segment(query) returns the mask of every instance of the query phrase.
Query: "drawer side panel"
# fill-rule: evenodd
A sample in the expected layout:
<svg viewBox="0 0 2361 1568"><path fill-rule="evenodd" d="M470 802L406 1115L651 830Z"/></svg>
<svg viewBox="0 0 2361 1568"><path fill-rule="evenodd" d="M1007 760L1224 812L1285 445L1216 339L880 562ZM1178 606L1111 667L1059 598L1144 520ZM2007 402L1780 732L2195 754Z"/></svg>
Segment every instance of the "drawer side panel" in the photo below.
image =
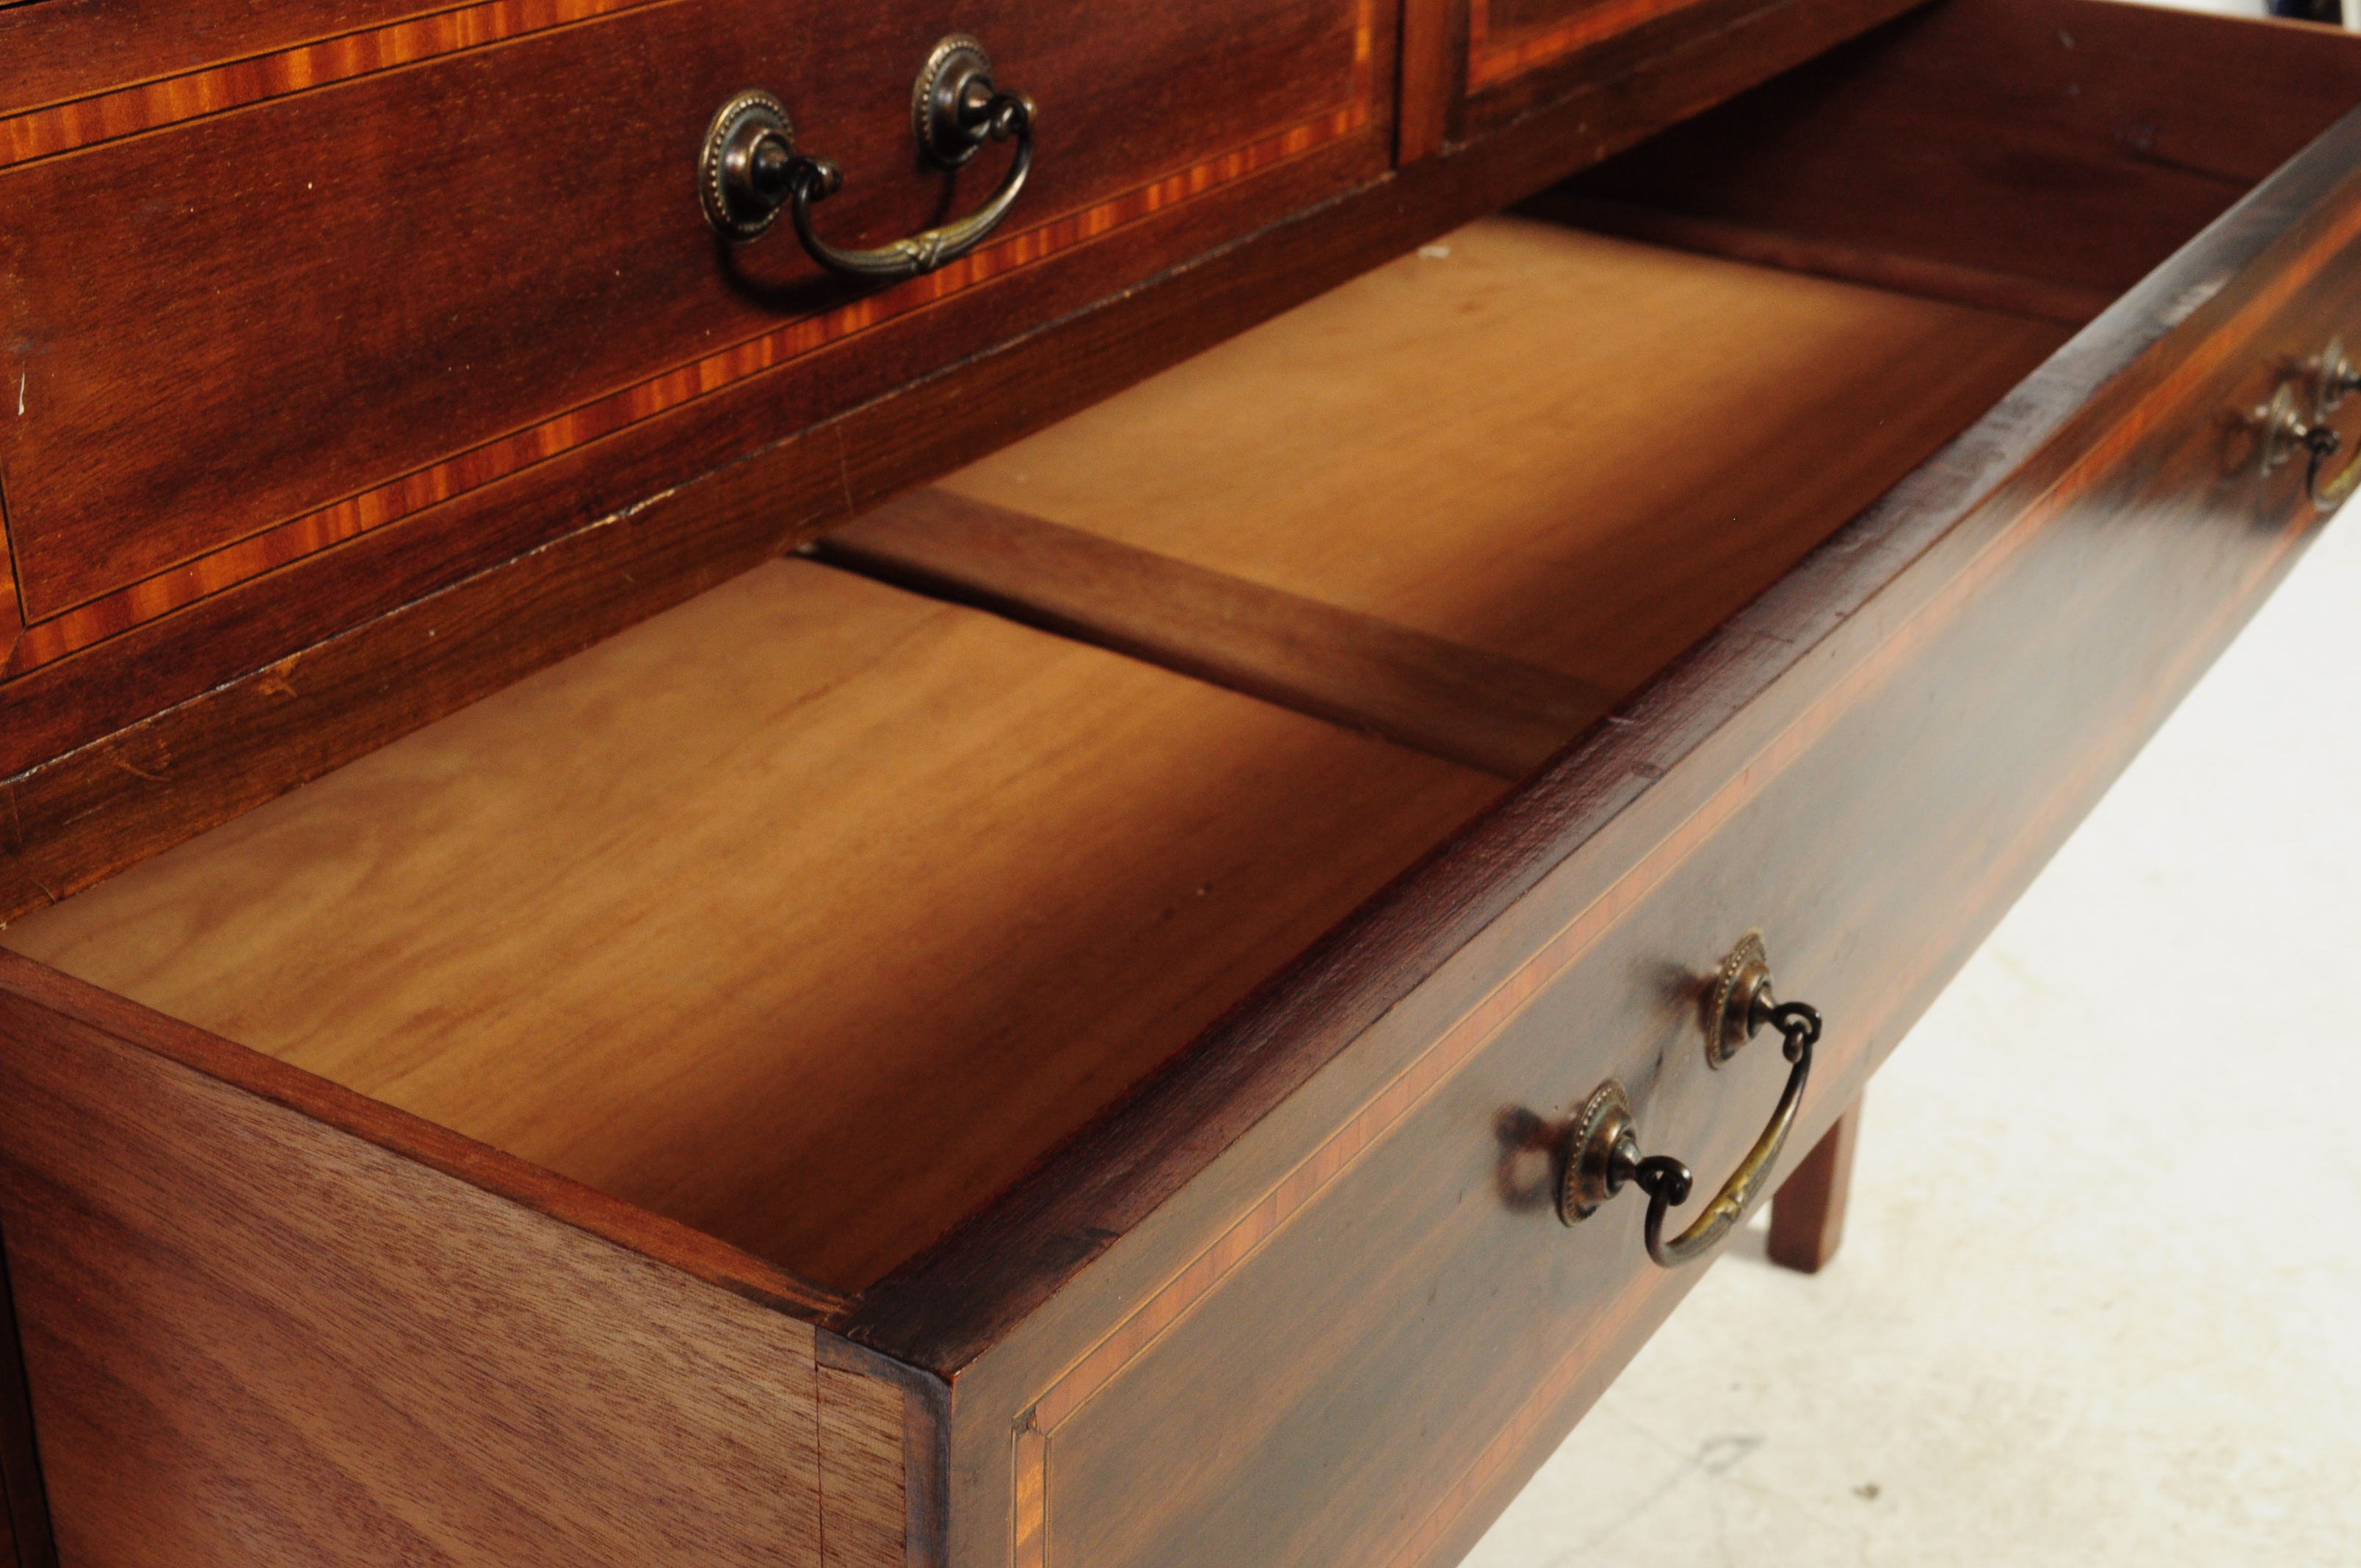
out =
<svg viewBox="0 0 2361 1568"><path fill-rule="evenodd" d="M0 1568L54 1568L56 1561L43 1488L5 1262L5 1235L0 1235Z"/></svg>
<svg viewBox="0 0 2361 1568"><path fill-rule="evenodd" d="M902 1390L844 1367L822 1365L818 1368L820 1461L821 1559L824 1568L901 1568L906 1558L906 1505L903 1455L904 1396Z"/></svg>
<svg viewBox="0 0 2361 1568"><path fill-rule="evenodd" d="M2050 286L2057 298L2096 302L2077 319L2087 322L2361 101L2361 38L2102 0L1982 0L1921 8L1576 178L1557 193L1576 222L1615 225L1616 216L1642 213L1736 228L1790 243L1792 255L1929 263Z"/></svg>
<svg viewBox="0 0 2361 1568"><path fill-rule="evenodd" d="M82 1568L408 1562L564 1568L588 1563L812 1565L821 1563L816 1354L811 1326L410 1160L0 987L0 1202L44 1464L63 1557Z"/></svg>

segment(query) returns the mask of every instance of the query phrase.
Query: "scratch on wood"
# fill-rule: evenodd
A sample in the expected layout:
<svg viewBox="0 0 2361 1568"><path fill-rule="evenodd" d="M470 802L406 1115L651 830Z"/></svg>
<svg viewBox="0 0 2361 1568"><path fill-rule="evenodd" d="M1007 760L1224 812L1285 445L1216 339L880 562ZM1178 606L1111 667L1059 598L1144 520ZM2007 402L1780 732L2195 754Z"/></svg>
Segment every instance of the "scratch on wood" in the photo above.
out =
<svg viewBox="0 0 2361 1568"><path fill-rule="evenodd" d="M170 782L163 776L142 769L126 759L117 752L109 751L107 760L114 766L122 771L147 781L161 784Z"/></svg>
<svg viewBox="0 0 2361 1568"><path fill-rule="evenodd" d="M686 487L675 486L664 488L592 522L580 532L585 532L635 520L641 513L664 503Z"/></svg>

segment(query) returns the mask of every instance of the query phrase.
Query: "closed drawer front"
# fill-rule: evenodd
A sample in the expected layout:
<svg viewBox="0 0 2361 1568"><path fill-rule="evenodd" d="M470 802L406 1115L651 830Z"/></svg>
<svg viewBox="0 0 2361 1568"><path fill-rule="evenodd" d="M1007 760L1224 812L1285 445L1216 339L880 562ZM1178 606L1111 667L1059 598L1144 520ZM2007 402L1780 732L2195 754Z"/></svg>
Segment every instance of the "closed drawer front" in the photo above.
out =
<svg viewBox="0 0 2361 1568"><path fill-rule="evenodd" d="M1669 40L1709 30L1751 8L1707 0L1467 0L1461 113L1462 134L1552 93L1572 91L1587 76L1609 75L1638 49L1666 47Z"/></svg>
<svg viewBox="0 0 2361 1568"><path fill-rule="evenodd" d="M1715 37L1752 37L1742 47L1769 52L1779 46L1771 40L1797 19L1757 0L1407 0L1404 19L1402 154L1406 160L1485 137L1540 108L1582 98L1597 105L1582 130L1611 122L1620 101L1652 93L1637 77L1692 51L1698 60L1717 47ZM1869 27L1905 8L1888 0L1840 0L1828 13L1842 12L1847 33Z"/></svg>
<svg viewBox="0 0 2361 1568"><path fill-rule="evenodd" d="M664 431L676 477L996 342L1384 167L1394 26L1378 0L1302 0L1126 11L985 3L952 15L896 6L592 0L547 7L493 1L119 87L36 71L18 92L79 88L67 101L0 104L0 357L11 407L0 436L11 550L29 629L10 666L17 674L176 605L622 435ZM883 291L830 279L782 225L759 244L721 243L698 203L697 158L715 111L742 89L768 91L788 108L800 147L842 167L844 189L818 206L818 227L839 247L878 246L983 204L1011 156L993 147L954 177L926 167L913 140L912 86L938 39L955 27L983 41L1000 83L1038 104L1033 175L1001 229L964 260ZM571 525L645 493L622 466L609 482L574 474L547 526ZM44 49L41 16L70 44L79 11L44 6L13 20L26 48ZM877 327L936 305L923 339L874 345ZM852 338L865 372L824 351Z"/></svg>
<svg viewBox="0 0 2361 1568"><path fill-rule="evenodd" d="M1578 1226L1562 1225L1553 1202L1565 1134L1587 1095L1611 1079L1629 1091L1644 1151L1685 1159L1699 1188L1672 1225L1692 1219L1763 1131L1787 1073L1769 1031L1728 1068L1708 1068L1700 1015L1719 962L1751 927L1764 934L1783 997L1816 1004L1828 1025L1782 1171L1800 1159L2285 568L2322 516L2289 433L2266 473L2250 413L2285 387L2312 420L2318 382L2301 368L2361 320L2361 202L2343 176L2361 145L2350 120L2080 336L1993 413L1571 753L1427 875L1444 888L1560 841L1578 846L1143 1222L961 1375L962 1471L1011 1499L1008 1533L981 1507L959 1560L1025 1565L1455 1562L1696 1278L1652 1263L1641 1240L1646 1196L1630 1189ZM1279 1054L1312 1027L1288 1013L1406 956L1448 915L1404 890L1269 1007L1235 1024L1235 1047ZM1093 1157L1141 1181L1159 1117L1219 1105L1253 1070L1233 1066L1231 1080L1177 1072L1052 1179L1082 1190ZM1012 1201L975 1246L1088 1249L1091 1206L1046 1194ZM891 1300L873 1308L868 1336L957 1362L966 1348L917 1332Z"/></svg>

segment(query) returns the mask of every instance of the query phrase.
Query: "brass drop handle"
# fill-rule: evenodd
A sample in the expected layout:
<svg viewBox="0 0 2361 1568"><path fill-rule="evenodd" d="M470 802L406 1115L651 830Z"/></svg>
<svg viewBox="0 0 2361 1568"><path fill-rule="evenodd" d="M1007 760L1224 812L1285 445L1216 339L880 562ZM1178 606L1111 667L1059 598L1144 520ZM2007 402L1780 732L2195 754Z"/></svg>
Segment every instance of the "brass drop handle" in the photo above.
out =
<svg viewBox="0 0 2361 1568"><path fill-rule="evenodd" d="M2340 339L2333 339L2320 356L2304 366L2301 379L2311 384L2312 406L2308 415L2291 385L2282 381L2268 401L2248 417L2264 431L2261 469L2268 476L2301 449L2307 454L2306 495L2315 510L2332 512L2361 487L2361 456L2323 482L2328 462L2343 448L2342 435L2327 422L2329 415L2355 390L2361 390L2361 375L2345 354Z"/></svg>
<svg viewBox="0 0 2361 1568"><path fill-rule="evenodd" d="M2310 454L2307 473L2307 494L2315 509L2326 513L2340 506L2361 483L2361 456L2348 464L2324 486L2320 482L2323 463L2342 445L2338 433L2325 425L2326 417L2352 392L2361 389L2361 374L2347 357L2340 339L2333 339L2316 363L2315 423L2303 436Z"/></svg>
<svg viewBox="0 0 2361 1568"><path fill-rule="evenodd" d="M765 234L785 207L807 254L833 273L871 280L898 281L928 273L968 253L996 229L1021 194L1032 166L1035 106L1027 96L997 89L990 59L973 38L955 34L938 44L917 79L913 96L913 129L927 159L946 171L964 166L985 141L1017 140L1013 161L999 188L978 212L877 248L840 249L818 236L811 209L843 187L842 170L832 160L796 150L793 126L780 100L760 92L742 93L724 105L711 123L699 163L699 187L708 217L719 233L742 243Z"/></svg>
<svg viewBox="0 0 2361 1568"><path fill-rule="evenodd" d="M2323 463L2338 450L2340 442L2337 433L2325 427L2315 427L2312 436L2325 435L2326 440L2307 439L2311 453L2307 466L2307 495L2314 509L2323 512L2334 511L2361 484L2361 457L2357 457L2323 486L2322 477Z"/></svg>
<svg viewBox="0 0 2361 1568"><path fill-rule="evenodd" d="M2307 452L2306 494L2314 510L2332 512L2361 485L2361 458L2355 459L2323 485L2323 477L2326 464L2342 449L2342 436L2322 418L2305 419L2291 390L2283 384L2254 416L2267 432L2262 470L2267 474L2279 467L2298 448Z"/></svg>
<svg viewBox="0 0 2361 1568"><path fill-rule="evenodd" d="M1709 1019L1708 1062L1718 1068L1767 1024L1779 1029L1791 1069L1777 1106L1752 1149L1707 1207L1680 1234L1668 1241L1663 1236L1669 1212L1687 1202L1695 1181L1686 1164L1666 1156L1643 1156L1628 1097L1620 1081L1609 1080L1590 1094L1565 1140L1558 1206L1561 1221L1569 1226L1580 1223L1628 1185L1639 1187L1651 1197L1643 1233L1649 1256L1661 1266L1674 1268L1709 1251L1741 1221L1770 1179L1799 1113L1822 1023L1817 1011L1804 1003L1778 1003L1772 992L1769 966L1759 937L1750 935L1722 968Z"/></svg>

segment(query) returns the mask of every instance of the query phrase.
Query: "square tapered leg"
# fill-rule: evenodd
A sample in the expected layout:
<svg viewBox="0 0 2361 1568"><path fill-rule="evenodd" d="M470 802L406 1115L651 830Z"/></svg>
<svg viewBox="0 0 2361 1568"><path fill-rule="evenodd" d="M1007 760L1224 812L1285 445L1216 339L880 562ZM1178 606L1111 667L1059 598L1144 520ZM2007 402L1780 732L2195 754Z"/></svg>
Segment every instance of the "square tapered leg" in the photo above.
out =
<svg viewBox="0 0 2361 1568"><path fill-rule="evenodd" d="M1833 1258L1840 1243L1855 1144L1862 1105L1857 1098L1781 1187L1773 1198L1768 1254L1773 1263L1803 1273L1817 1273Z"/></svg>

